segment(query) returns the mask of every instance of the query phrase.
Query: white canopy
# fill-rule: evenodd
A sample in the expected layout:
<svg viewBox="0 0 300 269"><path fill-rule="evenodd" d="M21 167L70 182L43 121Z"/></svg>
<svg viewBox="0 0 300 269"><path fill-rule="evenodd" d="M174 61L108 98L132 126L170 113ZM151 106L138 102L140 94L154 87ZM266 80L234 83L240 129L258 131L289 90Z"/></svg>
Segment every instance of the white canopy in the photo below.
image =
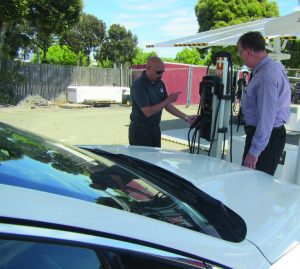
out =
<svg viewBox="0 0 300 269"><path fill-rule="evenodd" d="M295 36L300 36L300 10L281 17L267 18L217 29L203 32L193 35L168 41L147 45L146 47L197 47L202 48L214 46L223 46L236 45L240 36L245 33L251 31L260 31L268 40L268 48L276 54L272 55L278 60L287 59L286 55L281 53L289 39L295 39ZM273 39L273 42L269 41Z"/></svg>

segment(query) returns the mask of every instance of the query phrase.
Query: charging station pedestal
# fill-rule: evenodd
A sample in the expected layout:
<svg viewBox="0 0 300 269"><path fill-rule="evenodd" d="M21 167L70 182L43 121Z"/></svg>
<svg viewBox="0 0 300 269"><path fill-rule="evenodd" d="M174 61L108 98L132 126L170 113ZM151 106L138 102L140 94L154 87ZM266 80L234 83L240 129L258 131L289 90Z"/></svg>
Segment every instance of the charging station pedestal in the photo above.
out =
<svg viewBox="0 0 300 269"><path fill-rule="evenodd" d="M221 158L221 154L224 141L224 136L228 131L229 121L231 106L231 95L229 94L228 83L228 77L229 63L228 57L222 56L217 57L216 61L217 77L219 77L224 87L223 87L221 96L214 95L213 99L213 108L212 129L216 124L216 132L212 132L212 142L211 153L210 155L214 157ZM229 100L225 97L230 97ZM217 99L222 98L219 100ZM217 103L220 102L220 104Z"/></svg>
<svg viewBox="0 0 300 269"><path fill-rule="evenodd" d="M232 66L230 53L224 51L220 51L215 54L212 61L216 66L217 76L204 76L200 84L199 93L201 97L198 112L198 116L191 126L188 135L190 152L194 153L195 146L197 139L198 134L198 154L200 147L200 137L210 142L208 153L208 155L218 158L222 158L224 157L225 147L226 136L228 129L232 107L232 97L231 90ZM190 134L192 129L195 129L192 136L190 140ZM231 73L229 74L229 69Z"/></svg>

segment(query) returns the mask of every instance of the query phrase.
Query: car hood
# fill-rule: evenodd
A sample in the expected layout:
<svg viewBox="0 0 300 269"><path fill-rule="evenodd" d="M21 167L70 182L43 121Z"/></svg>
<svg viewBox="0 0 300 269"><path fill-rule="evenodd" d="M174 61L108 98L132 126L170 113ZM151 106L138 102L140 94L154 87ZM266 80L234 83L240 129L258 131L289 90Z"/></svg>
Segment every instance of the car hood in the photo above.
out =
<svg viewBox="0 0 300 269"><path fill-rule="evenodd" d="M278 180L268 174L250 169L231 163L216 158L176 151L166 150L155 148L131 146L107 145L88 146L116 154L122 154L134 157L156 165L186 179L192 183L198 188L215 198L219 200L242 217L246 223L247 227L247 232L246 239L256 245L269 261L273 263L298 244L300 237L300 188L293 184Z"/></svg>
<svg viewBox="0 0 300 269"><path fill-rule="evenodd" d="M0 184L0 229L0 236L4 234L10 234L26 236L33 234L27 234L24 225L28 228L41 227L33 235L42 238L54 238L61 239L57 233L49 231L54 229L65 231L64 240L97 244L96 240L88 241L84 235L95 235L100 237L109 238L127 243L136 243L165 250L206 261L216 263L222 266L213 268L228 268L243 269L247 268L264 269L269 268L270 264L257 248L246 240L238 243L233 243L162 221L126 211L113 208L66 196L15 186ZM69 231L79 234L68 236ZM120 248L125 247L121 242Z"/></svg>

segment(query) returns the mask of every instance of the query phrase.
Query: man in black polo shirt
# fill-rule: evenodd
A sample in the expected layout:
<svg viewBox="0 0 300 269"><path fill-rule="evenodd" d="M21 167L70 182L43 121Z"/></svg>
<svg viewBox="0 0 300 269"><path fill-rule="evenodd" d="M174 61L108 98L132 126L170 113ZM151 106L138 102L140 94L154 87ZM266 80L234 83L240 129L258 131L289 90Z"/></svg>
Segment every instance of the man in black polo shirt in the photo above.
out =
<svg viewBox="0 0 300 269"><path fill-rule="evenodd" d="M130 145L148 146L155 147L161 147L161 135L160 124L162 112L164 108L170 113L186 121L190 124L194 121L195 116L188 116L176 108L172 103L176 102L179 96L180 92L176 92L169 95L167 93L165 85L161 79L164 71L164 65L159 57L154 56L149 58L146 64L146 69L138 79L134 81L131 88L132 112L130 116L131 122L129 128L129 141Z"/></svg>

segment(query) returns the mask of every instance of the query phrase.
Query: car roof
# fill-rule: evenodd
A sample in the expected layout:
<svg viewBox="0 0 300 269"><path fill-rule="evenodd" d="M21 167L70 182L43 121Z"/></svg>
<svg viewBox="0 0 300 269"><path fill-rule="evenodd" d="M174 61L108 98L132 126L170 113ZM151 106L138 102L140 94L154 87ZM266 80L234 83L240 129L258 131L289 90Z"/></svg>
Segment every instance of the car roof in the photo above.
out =
<svg viewBox="0 0 300 269"><path fill-rule="evenodd" d="M265 173L221 160L216 158L170 150L152 149L145 147L137 147L117 145L102 145L96 147L102 150L117 154L122 154L146 161L168 170L188 180L201 190L220 201L243 218L247 226L247 233L246 238L257 245L271 262L275 262L298 243L300 240L300 187L285 181L280 181Z"/></svg>
<svg viewBox="0 0 300 269"><path fill-rule="evenodd" d="M117 235L124 238L128 241L133 240L164 247L193 255L231 267L236 268L242 268L246 265L250 267L263 268L268 264L264 257L255 246L246 240L239 243L233 243L222 240L184 228L174 225L121 210L95 204L81 200L54 194L19 187L0 184L0 212L1 218L12 218L15 224L17 218L21 224L23 220L27 220L60 225L63 225L65 229L75 230L74 228L105 233L108 235Z"/></svg>

